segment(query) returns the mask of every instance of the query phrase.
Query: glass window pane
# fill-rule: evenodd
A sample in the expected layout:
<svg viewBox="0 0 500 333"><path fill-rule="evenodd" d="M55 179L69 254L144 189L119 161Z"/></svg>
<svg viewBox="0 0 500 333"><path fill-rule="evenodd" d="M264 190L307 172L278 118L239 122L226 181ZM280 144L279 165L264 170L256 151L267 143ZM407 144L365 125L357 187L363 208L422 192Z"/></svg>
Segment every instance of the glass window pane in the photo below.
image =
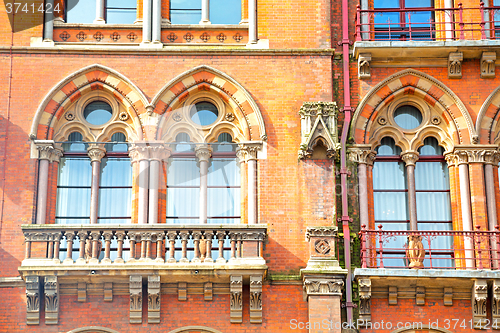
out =
<svg viewBox="0 0 500 333"><path fill-rule="evenodd" d="M201 1L203 0L170 0L170 9L197 9L201 10Z"/></svg>
<svg viewBox="0 0 500 333"><path fill-rule="evenodd" d="M137 0L108 0L106 1L106 5L107 7L118 8L131 8L135 9L137 6Z"/></svg>
<svg viewBox="0 0 500 333"><path fill-rule="evenodd" d="M402 190L406 189L405 172L405 168L404 163L400 162L378 162L378 161L374 163L373 170L373 186L374 190L382 190L384 189L397 190L395 189Z"/></svg>
<svg viewBox="0 0 500 333"><path fill-rule="evenodd" d="M100 186L132 186L132 170L129 158L103 158L101 162L101 173Z"/></svg>
<svg viewBox="0 0 500 333"><path fill-rule="evenodd" d="M406 22L408 26L411 22L411 25L412 29L427 28L427 30L430 26L432 17L432 13L430 12L408 12L410 13L406 13ZM427 35L428 38L431 35Z"/></svg>
<svg viewBox="0 0 500 333"><path fill-rule="evenodd" d="M374 8L399 8L400 6L399 0L375 0L374 3Z"/></svg>
<svg viewBox="0 0 500 333"><path fill-rule="evenodd" d="M240 216L240 188L208 188L207 193L208 198L208 202L207 213L209 217Z"/></svg>
<svg viewBox="0 0 500 333"><path fill-rule="evenodd" d="M199 215L199 198L200 188L167 188L167 217L191 217L196 219ZM189 223L183 220L181 223ZM197 219L194 223L198 223Z"/></svg>
<svg viewBox="0 0 500 333"><path fill-rule="evenodd" d="M56 213L57 218L77 217L90 217L90 195L91 191L90 188L58 188L57 190ZM71 223L81 223L76 221L74 222L68 222Z"/></svg>
<svg viewBox="0 0 500 333"><path fill-rule="evenodd" d="M451 218L450 196L449 192L416 192L417 217L418 221L450 221ZM419 230L421 229L419 226Z"/></svg>
<svg viewBox="0 0 500 333"><path fill-rule="evenodd" d="M66 23L93 23L96 17L96 0L67 0L67 4L70 9L66 14Z"/></svg>
<svg viewBox="0 0 500 333"><path fill-rule="evenodd" d="M167 183L168 186L199 186L200 182L199 177L200 179L199 167L197 166L197 162L195 158L177 158L173 159L170 159L170 162L168 166Z"/></svg>
<svg viewBox="0 0 500 333"><path fill-rule="evenodd" d="M111 119L112 115L112 108L106 102L93 102L87 105L84 110L84 117L86 121L93 125L101 125L107 123Z"/></svg>
<svg viewBox="0 0 500 333"><path fill-rule="evenodd" d="M404 221L408 220L407 205L408 197L406 192L374 192L374 215L376 221Z"/></svg>
<svg viewBox="0 0 500 333"><path fill-rule="evenodd" d="M374 24L375 29L380 28L387 28L391 25L391 29L396 29L401 28L401 26L397 24L400 23L400 14L398 13L376 13L374 19L375 26ZM388 35L387 38L389 38Z"/></svg>
<svg viewBox="0 0 500 333"><path fill-rule="evenodd" d="M420 147L418 151L421 156L424 155L429 155L434 156L438 155L440 156L444 154L444 148L440 146L438 142L435 138L431 137L429 137L424 140L424 146Z"/></svg>
<svg viewBox="0 0 500 333"><path fill-rule="evenodd" d="M406 8L425 7L432 7L432 0L405 0L405 6Z"/></svg>
<svg viewBox="0 0 500 333"><path fill-rule="evenodd" d="M449 182L448 169L445 163L441 162L416 162L415 173L416 190L449 190Z"/></svg>
<svg viewBox="0 0 500 333"><path fill-rule="evenodd" d="M137 18L136 9L118 9L108 8L106 11L106 23L111 24L133 24L136 20Z"/></svg>
<svg viewBox="0 0 500 333"><path fill-rule="evenodd" d="M216 121L219 113L217 108L214 104L207 102L201 102L194 105L196 106L191 108L190 115L193 122L199 125L204 126L210 125Z"/></svg>
<svg viewBox="0 0 500 333"><path fill-rule="evenodd" d="M395 144L394 140L392 138L388 137L384 137L381 141L381 145L376 148L377 154L377 156L399 156L401 153L401 148Z"/></svg>
<svg viewBox="0 0 500 333"><path fill-rule="evenodd" d="M208 186L240 186L240 163L236 162L236 158L214 158L211 162L209 167L207 179Z"/></svg>
<svg viewBox="0 0 500 333"><path fill-rule="evenodd" d="M62 157L59 164L58 186L91 186L92 170L89 158L72 158Z"/></svg>
<svg viewBox="0 0 500 333"><path fill-rule="evenodd" d="M397 125L404 129L410 130L416 128L421 124L422 120L422 114L417 108L410 105L406 105L398 108L394 113L394 119Z"/></svg>
<svg viewBox="0 0 500 333"><path fill-rule="evenodd" d="M113 217L131 217L131 188L101 188L99 191L99 208L98 215L100 218Z"/></svg>
<svg viewBox="0 0 500 333"><path fill-rule="evenodd" d="M201 10L195 10L197 11L191 10L171 10L171 23L174 24L198 24L201 20Z"/></svg>
<svg viewBox="0 0 500 333"><path fill-rule="evenodd" d="M241 20L241 0L210 0L210 16L209 18L212 24L238 24Z"/></svg>

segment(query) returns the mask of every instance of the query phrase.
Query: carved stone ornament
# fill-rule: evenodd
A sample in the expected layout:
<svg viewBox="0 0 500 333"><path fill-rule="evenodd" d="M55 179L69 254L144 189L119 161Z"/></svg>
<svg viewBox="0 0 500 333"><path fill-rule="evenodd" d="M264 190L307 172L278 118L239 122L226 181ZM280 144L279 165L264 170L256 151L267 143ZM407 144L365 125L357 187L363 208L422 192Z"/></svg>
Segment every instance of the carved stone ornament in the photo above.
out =
<svg viewBox="0 0 500 333"><path fill-rule="evenodd" d="M416 161L419 159L419 154L420 153L416 152L408 151L410 152L406 152L401 155L402 160L404 161L406 166L415 166Z"/></svg>
<svg viewBox="0 0 500 333"><path fill-rule="evenodd" d="M367 325L371 320L371 281L368 277L368 279L359 279L358 284L359 296L360 302L359 313L359 317L364 325Z"/></svg>
<svg viewBox="0 0 500 333"><path fill-rule="evenodd" d="M259 152L262 148L262 142L244 142L239 144L238 143L237 154L238 159L239 157L240 162L247 162L251 160L257 160L258 154L258 150Z"/></svg>
<svg viewBox="0 0 500 333"><path fill-rule="evenodd" d="M113 298L113 283L111 282L105 282L104 285L104 301L107 302L112 302Z"/></svg>
<svg viewBox="0 0 500 333"><path fill-rule="evenodd" d="M120 113L118 117L121 121L127 121L129 118L129 116L127 112L124 111Z"/></svg>
<svg viewBox="0 0 500 333"><path fill-rule="evenodd" d="M416 299L416 305L422 306L425 305L425 287L421 286L417 286L419 287L416 287L416 293L415 295Z"/></svg>
<svg viewBox="0 0 500 333"><path fill-rule="evenodd" d="M262 323L262 276L250 276L250 323Z"/></svg>
<svg viewBox="0 0 500 333"><path fill-rule="evenodd" d="M390 286L388 292L388 301L389 305L397 305L398 294L398 290L396 286Z"/></svg>
<svg viewBox="0 0 500 333"><path fill-rule="evenodd" d="M195 148L195 154L198 159L199 162L208 162L212 154L212 148L206 145L200 145Z"/></svg>
<svg viewBox="0 0 500 333"><path fill-rule="evenodd" d="M105 155L106 151L104 148L96 146L97 145L92 145L87 149L87 153L91 160L91 162L101 162L102 159Z"/></svg>
<svg viewBox="0 0 500 333"><path fill-rule="evenodd" d="M180 122L183 118L181 114L182 113L176 112L175 112L172 117L173 120L177 122Z"/></svg>
<svg viewBox="0 0 500 333"><path fill-rule="evenodd" d="M44 281L45 307L45 325L54 325L58 324L59 300L59 286L57 276L46 276Z"/></svg>
<svg viewBox="0 0 500 333"><path fill-rule="evenodd" d="M35 143L36 147L39 152L39 160L47 160L50 162L59 162L63 154L61 150L61 149L56 148L54 147L54 143L51 141L35 141Z"/></svg>
<svg viewBox="0 0 500 333"><path fill-rule="evenodd" d="M409 235L408 238L408 247L406 253L407 257L409 261L409 268L416 269L420 269L424 267L423 262L425 258L426 253L424 247L422 243L422 237L417 235Z"/></svg>
<svg viewBox="0 0 500 333"><path fill-rule="evenodd" d="M326 149L328 158L335 158L340 148L338 141L337 124L337 106L335 102L305 102L298 112L301 118L301 142L299 150L299 159L311 158L313 151L317 145L321 143Z"/></svg>
<svg viewBox="0 0 500 333"><path fill-rule="evenodd" d="M77 298L78 302L86 302L87 290L87 283L85 282L78 282L77 287Z"/></svg>
<svg viewBox="0 0 500 333"><path fill-rule="evenodd" d="M484 155L484 160L486 164L491 164L495 166L497 166L500 162L500 153L497 151L486 151L486 153Z"/></svg>
<svg viewBox="0 0 500 333"><path fill-rule="evenodd" d="M483 52L482 55L480 64L481 70L481 78L494 78L495 76L495 70L496 52Z"/></svg>
<svg viewBox="0 0 500 333"><path fill-rule="evenodd" d="M142 276L138 275L130 275L130 283L129 287L130 293L130 324L138 324L142 323Z"/></svg>
<svg viewBox="0 0 500 333"><path fill-rule="evenodd" d="M453 288L451 287L446 287L448 288L444 288L444 294L443 292L444 301L444 305L447 306L453 306Z"/></svg>
<svg viewBox="0 0 500 333"><path fill-rule="evenodd" d="M226 114L224 119L227 121L231 122L235 120L235 117L233 113L230 112Z"/></svg>
<svg viewBox="0 0 500 333"><path fill-rule="evenodd" d="M449 54L448 65L448 77L451 78L462 78L462 69L463 53L459 52L455 52L457 53L451 53Z"/></svg>
<svg viewBox="0 0 500 333"><path fill-rule="evenodd" d="M160 323L160 307L161 301L160 280L160 276L156 275L152 276L148 276L148 323Z"/></svg>
<svg viewBox="0 0 500 333"><path fill-rule="evenodd" d="M492 320L493 322L498 321L496 322L500 324L500 280L493 280L492 291L492 298L491 302L492 314Z"/></svg>
<svg viewBox="0 0 500 333"><path fill-rule="evenodd" d="M365 54L360 54L358 60L358 79L370 79L371 77L370 61L372 60L371 55L370 53L363 53Z"/></svg>
<svg viewBox="0 0 500 333"><path fill-rule="evenodd" d="M476 280L472 288L472 304L474 327L477 328L484 328L487 322L487 317L486 306L488 294L488 288L486 280Z"/></svg>
<svg viewBox="0 0 500 333"><path fill-rule="evenodd" d="M360 164L373 165L376 156L376 152L371 150L365 149L351 148L353 149L349 149L349 158L352 162Z"/></svg>
<svg viewBox="0 0 500 333"><path fill-rule="evenodd" d="M204 283L204 300L207 301L212 301L213 299L213 283L209 282L205 282L207 283Z"/></svg>
<svg viewBox="0 0 500 333"><path fill-rule="evenodd" d="M231 276L230 279L230 323L242 323L242 313L243 305L242 300L243 276Z"/></svg>
<svg viewBox="0 0 500 333"><path fill-rule="evenodd" d="M307 296L342 296L342 288L344 284L343 280L338 278L323 276L304 276L303 289Z"/></svg>
<svg viewBox="0 0 500 333"><path fill-rule="evenodd" d="M39 325L40 305L40 295L39 276L26 276L26 294L27 316L27 325Z"/></svg>

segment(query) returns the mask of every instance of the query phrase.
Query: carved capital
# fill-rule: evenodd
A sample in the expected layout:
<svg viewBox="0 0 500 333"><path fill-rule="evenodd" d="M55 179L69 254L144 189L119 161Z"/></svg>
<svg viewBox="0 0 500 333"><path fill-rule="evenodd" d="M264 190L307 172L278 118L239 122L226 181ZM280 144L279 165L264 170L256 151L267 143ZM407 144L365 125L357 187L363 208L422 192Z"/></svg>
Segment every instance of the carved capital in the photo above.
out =
<svg viewBox="0 0 500 333"><path fill-rule="evenodd" d="M45 306L45 324L50 325L54 325L58 323L59 301L59 286L57 276L46 276L44 282Z"/></svg>
<svg viewBox="0 0 500 333"><path fill-rule="evenodd" d="M130 302L130 323L134 323L138 324L142 323L142 276L138 275L131 275L129 280Z"/></svg>
<svg viewBox="0 0 500 333"><path fill-rule="evenodd" d="M91 162L101 162L102 158L105 156L106 150L102 147L100 147L96 145L92 145L87 149L87 153L91 160Z"/></svg>
<svg viewBox="0 0 500 333"><path fill-rule="evenodd" d="M454 167L458 166L457 159L457 158L456 154L450 153L448 153L444 155L444 157L448 166L449 167L454 166Z"/></svg>
<svg viewBox="0 0 500 333"><path fill-rule="evenodd" d="M343 280L338 278L323 276L304 276L303 288L307 296L342 296L342 288L344 284Z"/></svg>
<svg viewBox="0 0 500 333"><path fill-rule="evenodd" d="M415 166L416 161L419 159L419 153L417 152L412 151L408 151L402 154L401 155L402 160L404 161L406 166Z"/></svg>
<svg viewBox="0 0 500 333"><path fill-rule="evenodd" d="M262 276L250 276L250 323L262 323Z"/></svg>
<svg viewBox="0 0 500 333"><path fill-rule="evenodd" d="M352 162L360 164L373 165L376 156L376 152L371 150L354 148L349 150L349 158Z"/></svg>
<svg viewBox="0 0 500 333"><path fill-rule="evenodd" d="M482 55L480 63L481 71L481 78L494 78L495 76L495 70L496 52L483 52Z"/></svg>
<svg viewBox="0 0 500 333"><path fill-rule="evenodd" d="M158 274L153 276L148 276L148 323L160 323L160 303L161 305L160 277Z"/></svg>
<svg viewBox="0 0 500 333"><path fill-rule="evenodd" d="M488 296L488 288L486 280L475 280L472 291L472 304L474 327L477 328L484 328L486 323L487 319L486 305Z"/></svg>
<svg viewBox="0 0 500 333"><path fill-rule="evenodd" d="M491 302L492 314L492 321L495 322L495 319L498 323L500 320L500 280L493 280L492 289L492 298Z"/></svg>
<svg viewBox="0 0 500 333"><path fill-rule="evenodd" d="M486 150L467 150L468 158L469 163L483 163L485 162L485 158Z"/></svg>
<svg viewBox="0 0 500 333"><path fill-rule="evenodd" d="M55 145L53 141L45 140L36 140L34 143L39 153L39 159L42 160L47 160L50 162L59 162L61 157L63 153L61 149L55 147Z"/></svg>
<svg viewBox="0 0 500 333"><path fill-rule="evenodd" d="M238 144L237 153L238 158L243 162L247 162L251 160L257 160L258 151L262 149L262 142L246 142Z"/></svg>
<svg viewBox="0 0 500 333"><path fill-rule="evenodd" d="M212 149L210 146L206 145L198 145L195 149L195 153L197 158L199 162L208 162L212 154Z"/></svg>
<svg viewBox="0 0 500 333"><path fill-rule="evenodd" d="M455 160L457 165L464 164L468 164L468 154L466 150L455 150L454 154L456 158L456 160Z"/></svg>
<svg viewBox="0 0 500 333"><path fill-rule="evenodd" d="M26 276L26 289L27 323L29 325L39 325L40 305L40 293L39 276Z"/></svg>
<svg viewBox="0 0 500 333"><path fill-rule="evenodd" d="M137 143L132 143L129 147L129 155L131 159L132 164L133 163L145 160L149 160L150 156L150 152L149 145L145 142L135 142Z"/></svg>
<svg viewBox="0 0 500 333"><path fill-rule="evenodd" d="M364 279L359 279L358 284L359 295L360 303L359 312L360 318L365 327L371 320L371 280L368 278Z"/></svg>
<svg viewBox="0 0 500 333"><path fill-rule="evenodd" d="M461 78L462 76L462 69L463 53L459 52L454 52L456 53L451 53L449 54L448 65L448 77L451 78Z"/></svg>
<svg viewBox="0 0 500 333"><path fill-rule="evenodd" d="M149 155L151 160L160 161L167 161L171 154L171 149L164 144L162 143L158 143L154 142L156 143L150 143L150 146L148 147L149 151Z"/></svg>
<svg viewBox="0 0 500 333"><path fill-rule="evenodd" d="M363 79L369 79L371 78L371 74L370 63L372 58L370 53L366 53L362 54L359 54L358 61L358 79L362 80Z"/></svg>
<svg viewBox="0 0 500 333"><path fill-rule="evenodd" d="M500 152L496 151L488 150L490 151L486 151L484 155L484 161L486 164L490 164L496 166L500 163Z"/></svg>
<svg viewBox="0 0 500 333"><path fill-rule="evenodd" d="M230 278L230 323L242 323L242 309L243 307L242 300L243 276L236 276L232 275Z"/></svg>
<svg viewBox="0 0 500 333"><path fill-rule="evenodd" d="M336 227L308 227L306 230L306 241L310 241L312 237L324 238L327 237L336 237L338 232L338 228Z"/></svg>

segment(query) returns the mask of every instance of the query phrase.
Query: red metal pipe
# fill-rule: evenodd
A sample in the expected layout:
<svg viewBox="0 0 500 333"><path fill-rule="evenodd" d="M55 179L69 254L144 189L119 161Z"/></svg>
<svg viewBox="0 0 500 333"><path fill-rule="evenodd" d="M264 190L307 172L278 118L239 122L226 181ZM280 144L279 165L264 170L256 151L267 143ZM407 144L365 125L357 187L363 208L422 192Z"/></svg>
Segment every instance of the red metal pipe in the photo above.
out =
<svg viewBox="0 0 500 333"><path fill-rule="evenodd" d="M341 168L340 172L341 176L342 206L342 223L344 238L344 252L345 266L348 272L346 279L346 299L347 319L348 323L353 323L352 283L351 260L350 254L351 250L350 245L350 236L348 207L347 184L347 178L348 172L346 166L346 144L351 118L350 82L349 68L350 50L349 31L348 0L342 0L342 40L343 78L344 100L344 105L343 109L344 115L344 121L341 139Z"/></svg>

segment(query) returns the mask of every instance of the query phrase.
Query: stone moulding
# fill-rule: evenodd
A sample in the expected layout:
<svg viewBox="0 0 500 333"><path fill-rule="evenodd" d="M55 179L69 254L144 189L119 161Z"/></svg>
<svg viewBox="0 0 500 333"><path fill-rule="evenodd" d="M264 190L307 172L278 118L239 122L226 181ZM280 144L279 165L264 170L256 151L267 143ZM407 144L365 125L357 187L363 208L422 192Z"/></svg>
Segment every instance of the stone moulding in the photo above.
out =
<svg viewBox="0 0 500 333"><path fill-rule="evenodd" d="M299 159L311 158L313 151L318 144L321 144L326 148L327 158L335 158L340 150L340 145L338 141L337 122L337 117L338 111L336 102L305 102L299 110L299 114L301 118L301 142L298 154Z"/></svg>
<svg viewBox="0 0 500 333"><path fill-rule="evenodd" d="M243 281L243 276L231 276L230 287L230 323L242 323L242 315L243 305L242 301Z"/></svg>

